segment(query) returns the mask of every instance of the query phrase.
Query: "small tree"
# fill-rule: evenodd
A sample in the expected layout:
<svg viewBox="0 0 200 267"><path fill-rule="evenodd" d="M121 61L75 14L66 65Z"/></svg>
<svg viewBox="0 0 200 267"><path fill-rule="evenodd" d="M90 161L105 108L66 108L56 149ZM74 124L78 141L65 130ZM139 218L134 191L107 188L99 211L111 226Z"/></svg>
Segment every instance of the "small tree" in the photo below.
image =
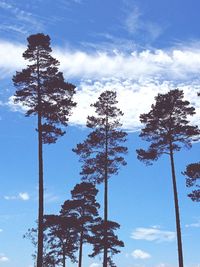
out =
<svg viewBox="0 0 200 267"><path fill-rule="evenodd" d="M60 264L64 267L66 266L66 257L70 258L72 262L76 262L76 258L75 253L77 251L78 247L77 245L78 241L77 225L77 221L76 217L65 217L58 215L45 215L45 222L44 224L48 241L49 247L49 251L48 255L51 260L53 256L56 260L56 264Z"/></svg>
<svg viewBox="0 0 200 267"><path fill-rule="evenodd" d="M199 202L200 200L200 186L198 182L200 181L200 162L197 163L194 163L187 165L185 172L183 174L188 177L186 177L186 183L187 187L194 187L198 189L192 191L188 196L189 197L194 201Z"/></svg>
<svg viewBox="0 0 200 267"><path fill-rule="evenodd" d="M37 267L42 267L43 245L43 216L44 212L43 189L43 144L48 144L55 143L57 139L65 133L62 128L62 126L67 126L68 120L71 113L71 109L76 105L72 101L72 97L75 92L75 85L65 82L62 73L58 71L59 62L51 56L50 36L39 33L28 37L28 48L23 54L24 59L28 60L30 63L27 67L20 72L17 72L13 79L14 84L17 89L14 100L17 103L21 104L27 108L26 116L37 115L38 146L39 178L39 199L38 222L38 240L37 263Z"/></svg>
<svg viewBox="0 0 200 267"><path fill-rule="evenodd" d="M191 116L195 114L195 109L189 106L189 102L183 100L184 95L182 90L175 89L170 91L166 94L159 94L155 97L156 103L152 105L151 109L149 113L140 115L140 120L146 126L141 130L140 137L143 139L151 143L147 151L142 149L137 150L138 155L138 159L145 162L149 164L153 161L157 160L161 155L165 154L169 155L171 164L172 179L174 195L174 199L176 219L177 238L178 244L178 249L179 267L183 267L183 261L182 244L180 220L177 188L176 181L174 158L174 152L179 151L183 145L188 148L192 147L191 146L192 137L193 138L200 134L197 126L189 125L189 121L187 119L188 114Z"/></svg>
<svg viewBox="0 0 200 267"><path fill-rule="evenodd" d="M123 114L120 109L116 107L117 102L116 97L116 92L110 91L104 91L100 96L97 102L91 105L95 108L97 116L88 116L87 122L87 126L93 130L88 136L86 140L82 143L78 144L76 148L73 151L80 156L80 160L83 164L81 173L82 179L90 182L99 183L104 183L104 221L106 225L108 218L108 180L112 175L117 174L119 169L120 165L127 165L122 155L127 153L127 148L122 145L126 140L127 134L119 128L123 125L120 122L120 118ZM104 252L103 267L107 267L107 249L105 245ZM107 235L105 227L104 239L106 244Z"/></svg>
<svg viewBox="0 0 200 267"><path fill-rule="evenodd" d="M112 267L117 267L116 266L112 260L113 255L120 253L119 247L124 247L124 243L118 239L118 236L114 234L114 230L118 229L121 226L117 223L112 221L107 221L106 224L104 220L99 220L98 223L93 226L92 229L93 236L90 239L90 243L93 244L93 253L88 256L93 257L103 254L105 246L107 249L108 255L108 259L107 263L110 265L106 265ZM106 229L107 235L106 241L104 238L104 235Z"/></svg>
<svg viewBox="0 0 200 267"><path fill-rule="evenodd" d="M62 216L76 215L78 228L77 230L79 233L79 256L78 267L82 266L83 243L87 242L90 237L90 233L92 225L96 222L96 219L98 215L98 210L100 206L96 201L96 196L98 192L98 190L96 189L94 184L90 183L83 182L81 183L76 185L72 191L71 192L72 196L72 200L70 202L69 200L65 202L62 206L61 213Z"/></svg>

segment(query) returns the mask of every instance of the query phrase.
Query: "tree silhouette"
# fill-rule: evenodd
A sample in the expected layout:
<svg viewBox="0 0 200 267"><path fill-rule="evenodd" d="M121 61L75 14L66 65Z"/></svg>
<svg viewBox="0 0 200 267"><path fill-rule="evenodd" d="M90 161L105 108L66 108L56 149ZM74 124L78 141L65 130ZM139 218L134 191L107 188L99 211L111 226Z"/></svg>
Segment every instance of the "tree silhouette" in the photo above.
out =
<svg viewBox="0 0 200 267"><path fill-rule="evenodd" d="M94 184L90 183L83 182L81 183L76 185L72 191L71 192L72 196L72 200L70 201L64 201L66 202L62 205L61 214L63 216L69 216L70 214L75 215L78 221L78 227L77 231L79 232L79 257L78 266L81 267L82 265L82 259L83 243L87 242L90 237L90 233L92 225L96 222L96 219L98 215L98 210L100 206L96 201L96 196L98 192L98 190L96 189Z"/></svg>
<svg viewBox="0 0 200 267"><path fill-rule="evenodd" d="M16 91L14 99L15 103L21 104L27 108L26 116L37 115L37 121L38 143L39 179L39 200L38 223L38 242L37 263L37 267L42 267L43 243L43 216L44 212L43 193L43 144L48 144L55 143L57 139L65 133L61 127L63 126L67 126L68 118L71 113L71 108L75 106L75 102L72 102L72 97L74 93L75 86L64 81L63 75L58 69L59 62L51 56L50 36L39 33L28 37L28 48L23 54L24 59L28 60L30 63L27 67L20 72L17 72L13 79L14 84L18 90Z"/></svg>
<svg viewBox="0 0 200 267"><path fill-rule="evenodd" d="M183 174L188 177L186 177L186 183L187 187L194 187L198 189L194 190L189 194L187 195L194 201L199 202L200 200L200 185L198 183L200 179L200 162L196 163L192 163L188 165L187 166L185 172Z"/></svg>
<svg viewBox="0 0 200 267"><path fill-rule="evenodd" d="M45 228L49 246L49 251L48 255L50 260L53 258L56 259L55 263L60 264L64 267L66 266L66 257L70 258L72 262L77 262L75 254L78 248L78 239L77 228L76 223L77 225L77 221L76 217L70 216L71 217L66 217L59 215L45 215L44 218L45 219L44 226Z"/></svg>
<svg viewBox="0 0 200 267"><path fill-rule="evenodd" d="M87 122L87 126L93 130L88 136L86 140L82 143L78 144L76 148L73 151L80 156L80 160L83 164L81 173L82 179L87 181L96 183L100 183L104 182L104 220L106 225L108 218L108 180L113 174L117 174L120 165L127 165L122 155L127 152L127 148L120 144L126 142L126 133L119 129L122 125L119 118L124 114L116 106L117 102L116 97L116 92L110 91L104 91L100 96L97 102L91 105L95 108L97 116L88 116ZM107 267L107 249L104 245L104 252L103 267ZM105 241L104 243L106 244L107 236L106 229L105 227L104 237Z"/></svg>
<svg viewBox="0 0 200 267"><path fill-rule="evenodd" d="M195 114L195 109L189 106L190 102L183 100L184 95L182 90L175 89L170 91L166 94L159 94L155 97L156 103L152 105L149 113L140 115L140 120L146 126L141 130L140 137L143 139L151 143L148 149L146 150L141 149L137 150L138 155L138 159L145 162L149 164L153 161L157 160L161 155L166 154L170 156L171 167L174 196L175 211L176 217L176 223L178 247L178 251L179 267L183 267L183 262L182 243L179 210L178 195L177 190L175 170L174 157L174 152L179 151L183 145L184 146L190 149L192 138L196 137L199 133L198 127L196 126L189 125L189 121L187 119L188 114L191 116Z"/></svg>
<svg viewBox="0 0 200 267"><path fill-rule="evenodd" d="M90 243L93 244L93 253L88 256L93 257L94 257L103 253L105 247L107 248L107 252L109 256L107 256L107 265L108 263L110 267L116 267L116 266L112 260L113 255L118 253L121 251L117 248L120 247L124 247L124 243L118 239L118 236L114 234L114 230L118 229L121 226L117 223L112 221L108 221L106 222L103 220L99 220L99 222L92 227L93 238L92 236L90 239ZM106 230L107 236L106 240L105 241L104 234Z"/></svg>

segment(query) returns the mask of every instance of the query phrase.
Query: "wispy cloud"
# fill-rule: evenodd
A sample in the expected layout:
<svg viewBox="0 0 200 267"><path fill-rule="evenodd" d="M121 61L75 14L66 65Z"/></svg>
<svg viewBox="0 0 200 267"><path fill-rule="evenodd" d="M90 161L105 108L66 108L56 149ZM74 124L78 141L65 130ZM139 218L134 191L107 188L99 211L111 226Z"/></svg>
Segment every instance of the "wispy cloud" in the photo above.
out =
<svg viewBox="0 0 200 267"><path fill-rule="evenodd" d="M28 193L26 192L21 192L17 195L8 195L4 196L4 199L7 200L19 200L26 201L30 199L30 197Z"/></svg>
<svg viewBox="0 0 200 267"><path fill-rule="evenodd" d="M32 13L25 10L18 5L17 2L14 3L10 1L5 1L1 0L0 3L0 9L4 10L4 12L8 13L6 14L6 18L5 20L3 16L2 18L2 22L0 28L0 30L7 31L12 31L26 35L30 32L35 31L39 31L43 29L43 26L40 20L33 14Z"/></svg>
<svg viewBox="0 0 200 267"><path fill-rule="evenodd" d="M187 228L191 228L189 227L194 228L199 228L200 226L200 222L195 222L197 223L186 224L185 227Z"/></svg>
<svg viewBox="0 0 200 267"><path fill-rule="evenodd" d="M147 20L145 14L143 14L137 5L131 6L129 4L127 14L124 21L124 26L127 31L132 35L143 35L147 37L148 39L148 41L153 41L159 37L163 32L163 27L152 21Z"/></svg>
<svg viewBox="0 0 200 267"><path fill-rule="evenodd" d="M151 255L148 253L140 249L135 249L137 250L134 250L131 254L134 259L142 259L142 260L151 258Z"/></svg>
<svg viewBox="0 0 200 267"><path fill-rule="evenodd" d="M56 195L52 193L46 193L45 191L44 198L46 203L54 203L59 201L59 196Z"/></svg>
<svg viewBox="0 0 200 267"><path fill-rule="evenodd" d="M157 241L155 242L165 242L174 241L175 239L175 232L162 230L157 228L152 227L148 228L144 228L140 227L141 228L137 228L132 232L131 237L132 238L136 240Z"/></svg>

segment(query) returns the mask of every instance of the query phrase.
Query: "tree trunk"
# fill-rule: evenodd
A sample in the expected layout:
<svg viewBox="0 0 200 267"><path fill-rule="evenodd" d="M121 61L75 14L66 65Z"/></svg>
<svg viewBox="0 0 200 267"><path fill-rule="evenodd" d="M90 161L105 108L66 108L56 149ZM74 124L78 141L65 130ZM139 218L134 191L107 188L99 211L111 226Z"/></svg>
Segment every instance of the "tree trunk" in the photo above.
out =
<svg viewBox="0 0 200 267"><path fill-rule="evenodd" d="M103 267L107 267L108 252L107 249L107 230L108 212L108 118L106 118L106 133L105 137L106 141L105 148L105 173L104 190L104 222L106 229L105 227L104 238L104 246L103 263Z"/></svg>
<svg viewBox="0 0 200 267"><path fill-rule="evenodd" d="M38 151L39 169L39 202L38 221L38 244L37 263L37 267L42 267L43 263L43 217L44 209L43 204L44 206L43 199L43 161L42 142L41 121L41 116L38 116Z"/></svg>
<svg viewBox="0 0 200 267"><path fill-rule="evenodd" d="M82 265L82 256L83 242L83 230L81 230L80 241L79 257L78 267L81 267Z"/></svg>
<svg viewBox="0 0 200 267"><path fill-rule="evenodd" d="M42 267L43 265L43 219L44 209L43 190L43 153L42 134L42 126L41 107L41 100L40 83L40 79L39 60L39 52L37 52L37 80L38 100L38 151L39 179L39 200L38 219L38 242L37 261L37 267Z"/></svg>
<svg viewBox="0 0 200 267"><path fill-rule="evenodd" d="M66 258L64 245L63 243L63 267L66 267Z"/></svg>
<svg viewBox="0 0 200 267"><path fill-rule="evenodd" d="M175 169L174 162L173 152L172 143L170 143L170 159L171 163L172 179L173 184L174 200L175 209L176 221L177 238L178 248L178 253L179 267L183 267L183 260L182 243L181 230L180 221L179 208L178 197L176 181Z"/></svg>

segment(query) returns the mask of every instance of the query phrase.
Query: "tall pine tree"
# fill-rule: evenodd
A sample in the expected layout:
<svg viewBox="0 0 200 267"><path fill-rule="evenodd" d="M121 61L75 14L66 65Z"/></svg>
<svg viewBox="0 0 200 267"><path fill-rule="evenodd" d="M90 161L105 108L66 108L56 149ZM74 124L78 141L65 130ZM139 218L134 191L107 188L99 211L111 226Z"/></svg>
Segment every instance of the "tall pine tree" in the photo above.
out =
<svg viewBox="0 0 200 267"><path fill-rule="evenodd" d="M87 123L87 127L93 130L84 142L77 145L77 146L73 151L80 156L80 160L83 164L81 173L82 179L88 181L96 183L104 183L104 221L107 225L108 217L108 179L113 175L118 173L120 165L126 165L123 154L127 153L127 148L121 144L126 141L126 133L120 129L121 125L120 118L123 114L120 109L116 107L117 102L116 97L116 92L112 91L105 91L100 96L97 102L91 105L95 108L96 116L88 116ZM108 249L105 244L104 248L104 252L103 267L107 267L108 257ZM107 231L105 226L104 231L104 244L107 243Z"/></svg>
<svg viewBox="0 0 200 267"><path fill-rule="evenodd" d="M37 267L42 267L43 247L43 217L44 211L43 188L43 144L48 144L55 143L58 138L64 135L63 126L67 126L72 107L76 104L72 101L72 97L75 92L75 85L65 82L62 73L58 71L59 62L51 56L50 37L41 33L28 36L28 49L22 54L25 60L29 61L28 67L20 72L17 72L13 79L14 84L17 89L15 96L15 103L21 104L27 108L26 116L37 115L37 121L38 145L39 179L39 200L38 223L38 240L37 263Z"/></svg>
<svg viewBox="0 0 200 267"><path fill-rule="evenodd" d="M199 133L198 127L190 125L187 117L195 114L195 110L193 107L189 106L189 102L183 99L184 95L182 90L175 89L170 91L166 94L159 94L155 97L156 103L151 106L151 110L148 113L140 115L140 120L145 126L141 131L140 136L142 139L147 141L151 143L148 149L146 150L141 149L137 150L138 155L138 159L145 162L149 164L153 161L157 160L161 155L165 154L169 155L171 166L172 180L174 196L175 213L176 217L176 223L178 247L178 251L179 267L183 267L183 259L182 244L178 197L176 179L174 157L174 153L180 150L183 146L190 148L192 144L192 139L198 135Z"/></svg>

